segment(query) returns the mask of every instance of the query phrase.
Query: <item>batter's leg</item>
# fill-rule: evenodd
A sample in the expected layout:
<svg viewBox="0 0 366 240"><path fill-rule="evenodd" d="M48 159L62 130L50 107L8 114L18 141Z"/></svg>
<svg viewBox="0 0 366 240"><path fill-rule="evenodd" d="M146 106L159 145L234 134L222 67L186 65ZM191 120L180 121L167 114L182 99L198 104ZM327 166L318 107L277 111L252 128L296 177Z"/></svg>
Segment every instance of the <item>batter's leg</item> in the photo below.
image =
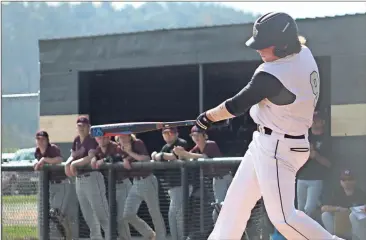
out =
<svg viewBox="0 0 366 240"><path fill-rule="evenodd" d="M253 144L251 143L239 167L227 192L224 203L217 220L213 231L208 239L211 240L236 239L241 239L244 232L252 210L256 203L261 197L259 186L257 180L257 176L252 162L258 160L253 158L251 147Z"/></svg>
<svg viewBox="0 0 366 240"><path fill-rule="evenodd" d="M274 226L286 239L309 240L339 239L328 232L319 224L304 213L295 209L294 203L295 195L295 177L298 170L307 160L309 156L309 152L303 152L303 150L309 147L308 142L289 139L278 140L274 137L267 135L263 135L256 132L253 136L253 140L256 151L252 153L257 154L256 161L254 163L266 210L269 217Z"/></svg>
<svg viewBox="0 0 366 240"><path fill-rule="evenodd" d="M132 185L129 179L125 179L124 182L116 185L116 193L117 213L117 218L118 228L117 228L120 240L129 240L131 239L130 228L128 222L123 219L123 216L125 204L127 197Z"/></svg>
<svg viewBox="0 0 366 240"><path fill-rule="evenodd" d="M109 217L108 202L106 196L106 189L103 175L99 172L92 172L90 178L89 176L89 180L90 184L86 185L88 186L88 192L91 206L97 218L105 233L108 234L109 232L109 226L108 221Z"/></svg>
<svg viewBox="0 0 366 240"><path fill-rule="evenodd" d="M102 239L100 224L99 223L95 217L95 215L90 203L88 196L89 194L87 193L88 187L86 187L86 186L91 183L88 182L88 178L77 178L76 181L76 192L77 196L83 216L90 230L90 238L93 240L98 240Z"/></svg>
<svg viewBox="0 0 366 240"><path fill-rule="evenodd" d="M146 202L154 227L156 234L156 239L162 240L166 239L166 229L164 221L160 210L160 206L158 192L159 194L158 183L156 178L154 175L150 175L150 176L144 179L144 185L140 185L138 189L141 195L144 196L144 201Z"/></svg>
<svg viewBox="0 0 366 240"><path fill-rule="evenodd" d="M124 212L124 217L125 221L129 222L143 237L147 239L153 236L154 236L154 232L152 228L143 220L137 216L137 213L142 201L142 197L139 194L137 185L143 184L141 180L134 180L134 182L128 194L125 205Z"/></svg>

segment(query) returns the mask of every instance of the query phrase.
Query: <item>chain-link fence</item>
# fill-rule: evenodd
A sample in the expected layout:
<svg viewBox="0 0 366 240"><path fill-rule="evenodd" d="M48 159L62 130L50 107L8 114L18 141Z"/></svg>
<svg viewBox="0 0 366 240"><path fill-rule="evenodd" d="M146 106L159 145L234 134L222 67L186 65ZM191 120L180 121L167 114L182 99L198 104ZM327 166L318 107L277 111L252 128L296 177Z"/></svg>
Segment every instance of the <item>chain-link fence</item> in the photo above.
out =
<svg viewBox="0 0 366 240"><path fill-rule="evenodd" d="M8 190L8 195L3 195L3 238L8 239L71 239L121 239L148 239L156 234L156 240L190 239L195 240L206 239L212 230L228 187L241 158L229 158L224 161L209 160L200 161L146 162L133 163L133 170L125 170L121 164L106 164L98 171L84 168L77 177L71 179L66 177L63 166L48 166L38 173L31 171L32 167L2 167L3 181L6 175L25 173L37 176L37 181L34 186L29 181L16 178L11 180L20 186L24 182L24 187L12 187L19 190ZM263 205L260 200L254 209L243 239L269 239L268 223ZM9 185L6 189L12 189Z"/></svg>
<svg viewBox="0 0 366 240"><path fill-rule="evenodd" d="M31 167L22 166L22 167L11 169L2 172L2 219L1 223L2 227L2 235L3 239L38 239L38 229L37 229L39 202L39 172L35 172L31 170Z"/></svg>

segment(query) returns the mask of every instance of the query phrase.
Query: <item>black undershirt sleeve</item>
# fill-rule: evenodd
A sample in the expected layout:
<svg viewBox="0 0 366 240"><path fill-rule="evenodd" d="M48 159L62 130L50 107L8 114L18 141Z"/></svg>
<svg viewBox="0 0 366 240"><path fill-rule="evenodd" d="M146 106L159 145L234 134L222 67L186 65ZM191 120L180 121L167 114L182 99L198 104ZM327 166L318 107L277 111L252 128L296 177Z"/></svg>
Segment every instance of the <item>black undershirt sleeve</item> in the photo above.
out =
<svg viewBox="0 0 366 240"><path fill-rule="evenodd" d="M225 102L225 105L230 114L237 116L241 115L244 113L252 106L267 98L272 102L277 105L284 105L292 103L297 98L293 93L289 92L277 78L269 73L265 72L259 72L254 75L249 83L237 94L233 97L229 99Z"/></svg>

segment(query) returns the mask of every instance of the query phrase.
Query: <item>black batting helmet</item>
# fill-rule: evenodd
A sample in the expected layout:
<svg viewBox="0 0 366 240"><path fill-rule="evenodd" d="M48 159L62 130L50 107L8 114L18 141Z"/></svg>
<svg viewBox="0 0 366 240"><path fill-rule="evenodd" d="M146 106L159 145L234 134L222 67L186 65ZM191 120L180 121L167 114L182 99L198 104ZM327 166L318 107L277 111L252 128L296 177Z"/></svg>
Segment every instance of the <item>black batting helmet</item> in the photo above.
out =
<svg viewBox="0 0 366 240"><path fill-rule="evenodd" d="M289 15L285 13L281 12L271 12L266 14L265 14L256 20L253 27L253 35L246 43L247 46L255 50L259 50L273 46L280 49L286 48L287 45L294 42L298 42L298 28L296 23L294 19Z"/></svg>

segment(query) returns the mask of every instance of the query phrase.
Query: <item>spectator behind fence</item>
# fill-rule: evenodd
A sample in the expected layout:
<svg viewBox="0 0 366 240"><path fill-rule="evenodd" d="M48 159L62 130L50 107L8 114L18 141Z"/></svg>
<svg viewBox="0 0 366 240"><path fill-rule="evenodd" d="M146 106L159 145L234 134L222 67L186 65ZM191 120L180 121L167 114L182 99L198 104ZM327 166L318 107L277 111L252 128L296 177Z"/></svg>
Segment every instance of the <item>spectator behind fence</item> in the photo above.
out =
<svg viewBox="0 0 366 240"><path fill-rule="evenodd" d="M116 177L116 203L117 223L118 223L117 228L119 239L124 240L130 240L131 238L130 230L128 222L123 219L123 214L126 200L128 193L131 188L132 184L128 176L127 172L117 172ZM123 153L120 147L117 143L111 141L109 137L96 137L96 142L97 140L99 146L96 149L92 154L92 158L91 163L92 168L97 169L106 162L113 163L113 162L122 161L122 157ZM103 171L106 178L107 171Z"/></svg>
<svg viewBox="0 0 366 240"><path fill-rule="evenodd" d="M181 180L181 169L167 169L164 174L163 180L166 185L168 189L168 193L170 198L170 202L168 216L170 231L172 240L181 240L183 237L183 210L182 206L183 202L183 190ZM188 150L188 146L187 141L179 137L178 128L164 128L162 131L163 138L166 143L158 154L156 151L151 154L151 158L156 161L173 161L179 159L178 155L173 152L174 147L180 146L186 150ZM190 185L190 193L192 189Z"/></svg>
<svg viewBox="0 0 366 240"><path fill-rule="evenodd" d="M179 146L174 148L174 153L178 155L182 159L189 159L208 158L221 157L222 155L216 143L213 141L208 140L208 134L194 126L191 130L191 135L192 139L196 144L189 152ZM205 218L205 227L204 231L203 236L201 234L200 225L198 221L201 214L200 209L200 196L201 198L200 189L200 173L199 168L192 170L193 174L193 181L192 179L193 190L190 203L191 207L190 212L190 222L189 239L195 240L193 239L207 238L212 229L213 223L212 218ZM227 189L226 185L231 181L230 177L229 177L223 181L225 182L221 185L214 186L215 196L225 196ZM210 197L208 194L209 191L206 188L204 191L204 215L206 215L211 208L209 201L210 201ZM211 167L207 167L209 168L204 168L205 175L213 176L215 170ZM220 171L221 176L225 176L229 174L229 170L227 168L223 168Z"/></svg>
<svg viewBox="0 0 366 240"><path fill-rule="evenodd" d="M154 240L165 240L166 236L166 230L164 221L160 209L158 193L158 183L157 179L149 169L139 169L141 170L131 172L131 176L133 176L133 183L126 200L124 212L124 219L130 223L144 238ZM143 141L137 138L133 135L119 135L118 140L123 152L123 160L125 168L131 169L130 163L137 161L150 161L150 156ZM155 231L143 220L137 216L138 210L142 201L145 201L154 225Z"/></svg>
<svg viewBox="0 0 366 240"><path fill-rule="evenodd" d="M337 188L332 196L328 196L321 209L322 211L322 220L325 227L332 235L336 232L340 235L344 235L344 237L349 238L351 237L351 229L344 229L348 225L352 225L352 231L354 236L358 236L361 240L365 238L365 219L361 220L358 220L355 215L351 212L350 208L352 207L361 206L366 204L366 195L357 185L356 179L350 170L345 170L341 172L340 182L340 186ZM343 229L336 229L341 228Z"/></svg>
<svg viewBox="0 0 366 240"><path fill-rule="evenodd" d="M70 220L66 215L71 192L70 185L68 180L64 173L57 171L50 175L49 197L50 203L50 213L51 223L55 225L55 227L50 226L51 232L50 234L51 238L55 238L63 236L69 238L71 237ZM58 146L50 143L49 134L45 131L40 131L36 133L36 148L34 156L37 162L34 166L34 170L40 170L44 164L59 164L63 162L60 150ZM58 229L59 235L52 230ZM59 225L59 222L63 226L63 230Z"/></svg>
<svg viewBox="0 0 366 240"><path fill-rule="evenodd" d="M101 225L105 233L109 233L108 217L109 219L108 204L106 197L106 189L103 175L99 172L85 169L77 169L77 167L87 166L90 164L92 157L92 152L98 147L98 143L89 135L90 123L87 117L82 116L77 119L77 126L78 136L74 139L71 151L71 155L67 161L65 167L66 176L76 176L76 192L77 196L83 216L90 230L90 239L102 239L101 230Z"/></svg>
<svg viewBox="0 0 366 240"><path fill-rule="evenodd" d="M298 175L297 190L297 200L298 210L305 212L309 217L315 218L314 213L316 208L320 206L320 197L322 193L323 185L323 181L328 174L331 166L330 158L328 157L331 150L329 142L324 133L324 129L325 121L320 112L314 112L313 124L310 130L309 136L310 146L310 155L309 159L299 171Z"/></svg>

